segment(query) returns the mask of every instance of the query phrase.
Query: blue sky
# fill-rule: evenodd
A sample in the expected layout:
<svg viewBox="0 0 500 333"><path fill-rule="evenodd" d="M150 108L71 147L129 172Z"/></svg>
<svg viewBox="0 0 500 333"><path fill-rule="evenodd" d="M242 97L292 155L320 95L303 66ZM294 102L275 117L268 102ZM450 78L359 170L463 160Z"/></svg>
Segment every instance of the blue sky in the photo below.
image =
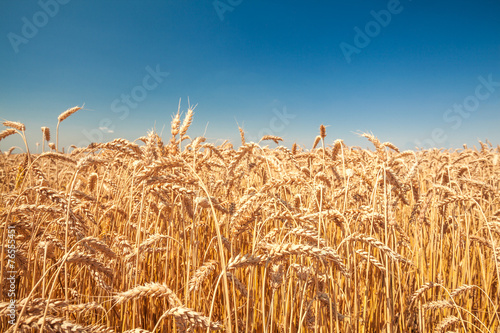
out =
<svg viewBox="0 0 500 333"><path fill-rule="evenodd" d="M85 103L85 108L63 122L60 128L60 146L83 145L93 141L108 141L118 137L134 140L154 127L168 142L171 116L176 112L181 98L181 111L186 111L189 102L196 106L193 124L187 134L193 138L204 134L212 143L228 139L239 145L238 124L243 127L249 140L258 141L263 134L283 136L286 145L296 142L310 149L321 123L327 125L327 144L340 137L349 145L369 146L366 139L357 137L358 132L371 132L384 141L390 141L404 149L433 146L459 148L464 143L477 145L477 139L488 139L495 145L500 143L500 3L496 0L460 1L440 1L409 0L332 2L223 0L217 1L138 1L52 0L29 1L3 0L0 5L0 119L25 122L31 148L41 140L40 126L50 126L54 137L58 115L68 108ZM10 137L0 141L0 150L21 144L20 138Z"/></svg>

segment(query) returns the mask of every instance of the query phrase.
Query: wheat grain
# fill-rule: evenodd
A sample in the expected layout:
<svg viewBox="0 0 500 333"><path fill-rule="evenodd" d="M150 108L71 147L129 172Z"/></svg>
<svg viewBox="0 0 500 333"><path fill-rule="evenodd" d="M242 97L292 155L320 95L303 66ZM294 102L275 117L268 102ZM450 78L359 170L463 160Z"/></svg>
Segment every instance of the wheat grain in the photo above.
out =
<svg viewBox="0 0 500 333"><path fill-rule="evenodd" d="M315 140L314 140L312 149L314 150L319 143L321 139L321 136L316 136Z"/></svg>
<svg viewBox="0 0 500 333"><path fill-rule="evenodd" d="M392 259L396 261L400 261L406 263L411 264L411 262L393 250L383 243L373 237L368 236L361 234L353 234L348 238L352 241L361 241L371 245L381 250L381 251L387 255Z"/></svg>
<svg viewBox="0 0 500 333"><path fill-rule="evenodd" d="M261 265L265 263L268 259L268 258L269 257L260 255L258 256L254 256L250 254L243 255L239 254L236 257L232 258L230 258L226 267L227 270L229 270L246 267L248 266Z"/></svg>
<svg viewBox="0 0 500 333"><path fill-rule="evenodd" d="M65 111L58 116L58 122L62 122L63 121L76 112L82 109L83 107L76 106L71 108L70 108Z"/></svg>
<svg viewBox="0 0 500 333"><path fill-rule="evenodd" d="M47 127L41 127L42 132L43 136L43 139L48 142L49 142L51 137L50 136L50 129Z"/></svg>
<svg viewBox="0 0 500 333"><path fill-rule="evenodd" d="M471 285L467 285L465 284L455 289L450 293L450 297L454 298L455 297L461 294L467 292L465 291L471 290L477 286Z"/></svg>
<svg viewBox="0 0 500 333"><path fill-rule="evenodd" d="M3 124L4 126L9 127L10 127L19 131L24 132L26 128L25 125L19 122L9 121L4 121Z"/></svg>
<svg viewBox="0 0 500 333"><path fill-rule="evenodd" d="M213 273L218 266L218 265L217 261L213 260L209 260L209 261L205 263L196 270L188 284L189 292L192 292L198 290L203 282Z"/></svg>
<svg viewBox="0 0 500 333"><path fill-rule="evenodd" d="M74 252L69 254L65 262L72 263L81 264L87 266L96 271L104 274L111 277L113 273L112 270L96 259L91 256L81 252Z"/></svg>
<svg viewBox="0 0 500 333"><path fill-rule="evenodd" d="M436 327L437 328L433 331L437 333L443 332L450 326L460 321L460 320L458 317L451 315L442 320Z"/></svg>
<svg viewBox="0 0 500 333"><path fill-rule="evenodd" d="M119 293L113 297L115 304L121 304L130 300L140 298L147 298L152 297L156 298L163 297L167 298L168 301L171 306L178 306L182 305L182 303L174 292L164 284L154 283L146 283L145 285L141 285L124 292Z"/></svg>
<svg viewBox="0 0 500 333"><path fill-rule="evenodd" d="M425 293L425 291L426 291L434 287L437 287L442 286L438 283L430 282L423 285L417 290L415 291L411 297L410 302L410 304L408 308L411 309L412 306L421 295Z"/></svg>
<svg viewBox="0 0 500 333"><path fill-rule="evenodd" d="M226 272L227 278L228 276L228 281L230 281L235 287L239 292L241 296L246 297L248 297L247 288L244 284L244 283L239 280L234 274L230 272Z"/></svg>
<svg viewBox="0 0 500 333"><path fill-rule="evenodd" d="M179 133L180 121L180 115L179 110L176 115L172 118L171 125L171 133L173 138Z"/></svg>
<svg viewBox="0 0 500 333"><path fill-rule="evenodd" d="M326 128L323 124L321 125L320 126L320 135L321 139L324 139L326 136Z"/></svg>
<svg viewBox="0 0 500 333"><path fill-rule="evenodd" d="M11 129L7 129L2 131L1 133L0 131L0 140L2 140L7 137L16 133L16 130L12 128Z"/></svg>
<svg viewBox="0 0 500 333"><path fill-rule="evenodd" d="M204 316L200 313L188 308L182 307L174 307L165 312L164 316L172 316L186 324L194 327L198 327L203 329L218 330L222 330L222 324L215 322L211 322L208 318Z"/></svg>
<svg viewBox="0 0 500 333"><path fill-rule="evenodd" d="M380 271L385 272L386 272L386 269L384 265L377 260L372 256L370 256L368 252L361 250L354 251L364 259L367 260L380 270Z"/></svg>
<svg viewBox="0 0 500 333"><path fill-rule="evenodd" d="M78 163L73 159L64 154L55 152L44 152L46 153L42 153L39 157L39 159L46 158L57 160L70 163L75 165Z"/></svg>
<svg viewBox="0 0 500 333"><path fill-rule="evenodd" d="M185 135L188 129L192 122L193 114L193 109L191 108L189 108L186 114L181 126L180 127L179 134L181 138Z"/></svg>
<svg viewBox="0 0 500 333"><path fill-rule="evenodd" d="M280 137L272 135L265 135L259 140L262 141L270 140L277 144L279 144L280 141L282 141L284 140Z"/></svg>
<svg viewBox="0 0 500 333"><path fill-rule="evenodd" d="M109 258L113 259L117 257L116 253L110 249L110 247L104 243L104 242L99 239L95 237L90 236L80 240L80 244L83 245L88 245L89 248L95 249L102 253Z"/></svg>
<svg viewBox="0 0 500 333"><path fill-rule="evenodd" d="M263 244L263 248L269 251L268 256L274 260L276 260L286 256L295 255L302 255L311 256L328 261L333 262L344 276L349 276L348 270L340 257L337 253L333 248L325 247L320 248L313 246L299 244L285 243L282 244Z"/></svg>

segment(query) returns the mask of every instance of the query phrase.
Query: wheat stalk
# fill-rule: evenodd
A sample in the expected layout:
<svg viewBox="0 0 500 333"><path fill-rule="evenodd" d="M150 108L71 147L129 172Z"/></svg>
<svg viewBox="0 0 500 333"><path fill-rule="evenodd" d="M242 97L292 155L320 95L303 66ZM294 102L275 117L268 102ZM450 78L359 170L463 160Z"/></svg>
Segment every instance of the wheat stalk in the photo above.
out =
<svg viewBox="0 0 500 333"><path fill-rule="evenodd" d="M58 146L59 139L58 141L59 135L59 127L60 123L76 112L82 109L83 107L84 106L80 107L77 106L70 108L65 111L58 116L58 121L56 129L56 151L59 151L59 144Z"/></svg>
<svg viewBox="0 0 500 333"><path fill-rule="evenodd" d="M275 148L245 140L244 131L239 127L242 146L235 150L231 142L211 143L202 135L186 135L195 114L190 106L181 120L180 107L171 124L173 138L166 145L155 130L133 142L122 138L71 150L71 154L59 153L51 142L52 152L38 155L4 153L0 169L0 257L7 259L0 267L0 280L5 281L14 270L17 302L12 307L7 296L0 303L1 327L10 311L18 312L19 331L123 331L141 332L202 331L223 327L228 331L249 332L260 331L289 333L313 329L317 331L426 332L457 329L495 331L500 322L495 303L499 295L500 255L499 146L481 142L477 149L401 151L393 144L365 134L377 151L348 146L339 138L326 147L326 126L320 126L314 149L282 146L281 137L269 136L265 138L280 144ZM0 136L4 138L17 132L27 144L24 124L8 122ZM1 283L0 295L8 295L11 282ZM50 140L48 130L42 129L43 142ZM16 245L14 261L11 248Z"/></svg>

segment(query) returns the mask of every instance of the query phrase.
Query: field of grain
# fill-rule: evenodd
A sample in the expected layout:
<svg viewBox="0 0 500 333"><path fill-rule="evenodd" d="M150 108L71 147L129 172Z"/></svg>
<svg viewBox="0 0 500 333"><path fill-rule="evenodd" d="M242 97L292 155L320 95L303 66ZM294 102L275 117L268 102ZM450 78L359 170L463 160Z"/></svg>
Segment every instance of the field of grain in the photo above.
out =
<svg viewBox="0 0 500 333"><path fill-rule="evenodd" d="M382 143L372 134L364 134L372 149L346 146L341 139L330 139L322 125L317 137L312 133L310 150L280 146L281 137L267 136L258 143L245 141L243 129L237 150L229 141L217 146L187 132L193 116L193 110L173 116L170 136L163 139L153 131L131 143L123 138L58 153L58 137L52 145L50 129L42 128L44 154L11 154L11 150L0 156L0 229L3 244L1 254L0 331L57 332L170 332L222 330L229 332L493 332L499 331L500 276L500 148L479 141L480 149L401 151L389 142ZM0 138L19 134L26 142L24 124L4 121L5 128ZM58 126L78 108L72 108L59 116ZM16 279L7 280L13 270ZM14 313L15 325L9 322Z"/></svg>

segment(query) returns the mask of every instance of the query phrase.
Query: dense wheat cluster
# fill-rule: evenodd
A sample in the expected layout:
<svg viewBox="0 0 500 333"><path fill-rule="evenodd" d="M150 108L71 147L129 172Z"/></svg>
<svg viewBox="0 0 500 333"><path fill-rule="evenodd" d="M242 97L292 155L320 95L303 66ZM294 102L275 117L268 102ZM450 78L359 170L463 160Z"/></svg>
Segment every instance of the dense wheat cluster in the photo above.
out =
<svg viewBox="0 0 500 333"><path fill-rule="evenodd" d="M169 332L222 330L238 332L496 332L500 324L498 305L500 301L500 256L499 149L480 142L481 149L402 151L389 142L382 143L371 134L363 134L375 146L372 150L346 146L342 140L329 141L324 125L310 150L280 146L281 137L267 136L259 143L247 142L241 129L241 146L236 150L229 141L217 146L200 137L191 139L186 134L194 113L190 108L183 120L178 112L172 120L171 135L165 142L155 131L133 142L119 139L61 153L53 143L50 152L1 155L0 229L2 233L2 291L0 295L0 330L60 332ZM10 230L15 230L15 269L16 325L9 325L10 304L8 270ZM17 133L25 139L25 125L7 121L0 139ZM49 128L42 128L43 142L50 139ZM76 111L61 114L58 124Z"/></svg>

